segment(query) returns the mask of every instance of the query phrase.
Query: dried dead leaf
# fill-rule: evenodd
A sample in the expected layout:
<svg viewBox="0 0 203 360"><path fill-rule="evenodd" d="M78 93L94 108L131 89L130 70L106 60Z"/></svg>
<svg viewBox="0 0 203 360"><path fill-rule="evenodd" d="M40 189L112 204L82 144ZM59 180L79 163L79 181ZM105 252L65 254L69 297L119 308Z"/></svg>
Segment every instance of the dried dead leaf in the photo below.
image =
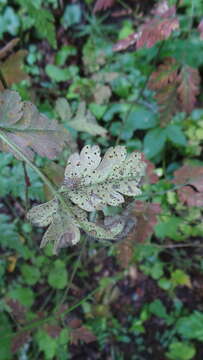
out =
<svg viewBox="0 0 203 360"><path fill-rule="evenodd" d="M96 12L108 9L110 7L112 7L115 1L116 0L97 0L94 6L93 12L96 13Z"/></svg>
<svg viewBox="0 0 203 360"><path fill-rule="evenodd" d="M0 59L4 58L5 57L6 57L8 52L12 51L13 48L17 45L20 40L20 38L15 38L13 39L7 43L4 47L0 49Z"/></svg>
<svg viewBox="0 0 203 360"><path fill-rule="evenodd" d="M184 185L179 189L177 191L178 195L181 202L186 204L189 206L194 206L199 207L203 206L203 167L201 166L184 165L179 169L175 171L174 176L173 183L177 185Z"/></svg>
<svg viewBox="0 0 203 360"><path fill-rule="evenodd" d="M135 201L132 209L130 214L135 220L135 225L124 240L119 243L117 247L117 257L119 262L123 268L128 267L132 259L133 254L133 250L137 243L142 243L153 234L154 228L158 220L157 215L161 212L161 208L159 203L147 203L140 201Z"/></svg>
<svg viewBox="0 0 203 360"><path fill-rule="evenodd" d="M91 332L92 331L88 329L84 326L82 326L79 328L71 330L71 343L75 345L76 345L81 341L87 344L88 344L97 340L96 336Z"/></svg>
<svg viewBox="0 0 203 360"><path fill-rule="evenodd" d="M22 101L18 93L14 91L6 90L0 94L0 127L8 139L20 148L20 149L29 159L33 158L35 152L42 156L49 158L55 158L61 151L64 145L70 138L70 136L68 132L54 120L50 120L44 115L38 112L37 108L30 102ZM0 149L4 151L9 151L13 152L9 147L2 142L0 142Z"/></svg>
<svg viewBox="0 0 203 360"><path fill-rule="evenodd" d="M200 90L199 86L200 84L200 75L198 69L195 69L188 66L183 66L178 77L179 85L177 92L178 92L182 108L185 112L190 113L193 109L195 105L197 96L199 94Z"/></svg>
<svg viewBox="0 0 203 360"><path fill-rule="evenodd" d="M136 42L136 48L139 49L145 47L150 48L160 41L167 39L171 34L174 30L179 28L179 23L178 19L176 15L176 6L169 7L167 1L163 1L156 6L152 12L152 15L149 20L148 18L143 25L141 25L137 32L118 42L114 47L114 51L119 51L123 50L132 45Z"/></svg>
<svg viewBox="0 0 203 360"><path fill-rule="evenodd" d="M24 50L20 50L15 53L11 54L2 64L1 62L1 71L6 82L9 88L12 84L18 83L23 80L25 80L29 78L27 73L23 70L23 63L24 59L28 52ZM4 90L4 86L0 83L0 91Z"/></svg>
<svg viewBox="0 0 203 360"><path fill-rule="evenodd" d="M203 19L202 19L199 24L198 26L198 30L200 33L200 39L202 39L203 41Z"/></svg>

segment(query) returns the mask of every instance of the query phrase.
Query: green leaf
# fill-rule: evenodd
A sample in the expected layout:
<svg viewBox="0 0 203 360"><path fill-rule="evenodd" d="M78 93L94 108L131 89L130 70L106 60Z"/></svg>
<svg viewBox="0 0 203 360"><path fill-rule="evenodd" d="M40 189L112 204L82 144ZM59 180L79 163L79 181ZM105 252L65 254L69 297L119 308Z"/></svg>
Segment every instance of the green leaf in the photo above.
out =
<svg viewBox="0 0 203 360"><path fill-rule="evenodd" d="M27 307L31 307L34 301L34 295L33 291L29 288L22 287L18 286L19 287L14 288L9 291L8 296L13 299L17 300L23 305Z"/></svg>
<svg viewBox="0 0 203 360"><path fill-rule="evenodd" d="M134 130L139 129L146 129L151 128L156 126L157 122L157 120L154 114L150 111L145 109L144 107L140 106L136 105L138 106L134 106L134 107L127 118L126 121L125 125L134 131Z"/></svg>
<svg viewBox="0 0 203 360"><path fill-rule="evenodd" d="M191 287L191 283L190 278L183 270L179 269L178 269L174 271L173 271L171 275L171 280L174 286L186 286Z"/></svg>
<svg viewBox="0 0 203 360"><path fill-rule="evenodd" d="M123 98L124 98L128 97L130 90L132 86L131 82L125 77L124 76L120 76L112 81L112 91L119 96Z"/></svg>
<svg viewBox="0 0 203 360"><path fill-rule="evenodd" d="M72 4L66 6L65 11L61 20L61 22L64 28L66 29L74 25L78 24L81 20L82 13L81 12L81 6L78 4Z"/></svg>
<svg viewBox="0 0 203 360"><path fill-rule="evenodd" d="M166 133L169 140L176 145L185 146L187 145L187 141L185 136L181 129L178 125L173 125L171 124L167 126L165 130L166 130Z"/></svg>
<svg viewBox="0 0 203 360"><path fill-rule="evenodd" d="M162 239L168 237L172 239L177 240L181 239L181 235L179 232L179 227L182 222L182 219L178 217L174 216L170 216L172 217L170 218L165 221L161 221L156 225L155 226L155 232L156 236Z"/></svg>
<svg viewBox="0 0 203 360"><path fill-rule="evenodd" d="M193 339L201 341L203 341L203 325L202 327L203 321L203 313L198 311L194 311L191 315L183 317L178 319L176 326L176 331L182 336L188 339Z"/></svg>
<svg viewBox="0 0 203 360"><path fill-rule="evenodd" d="M47 66L46 64L45 70L47 74L53 81L60 82L64 82L71 79L72 78L77 75L78 71L78 68L75 66L70 66L67 68L63 69L58 66L50 64L48 64Z"/></svg>
<svg viewBox="0 0 203 360"><path fill-rule="evenodd" d="M150 312L158 317L162 318L167 320L168 318L167 310L166 309L164 305L161 300L157 299L158 300L154 300L151 304L150 302L149 309Z"/></svg>
<svg viewBox="0 0 203 360"><path fill-rule="evenodd" d="M56 289L63 289L67 286L68 280L68 274L64 262L60 260L56 260L54 263L52 268L49 273L48 278L48 282L50 285L51 286Z"/></svg>
<svg viewBox="0 0 203 360"><path fill-rule="evenodd" d="M144 152L147 158L150 159L154 157L160 153L163 149L165 145L167 139L167 135L165 129L159 128L155 128L157 129L149 130L144 139Z"/></svg>
<svg viewBox="0 0 203 360"><path fill-rule="evenodd" d="M35 336L36 341L38 345L40 351L41 351L45 354L45 358L48 360L49 360L53 359L56 354L58 345L57 344L57 340L54 338L48 335L45 331L41 330L38 330L37 334Z"/></svg>
<svg viewBox="0 0 203 360"><path fill-rule="evenodd" d="M12 327L7 316L5 314L1 313L0 316L0 331L1 335L0 340L0 359L4 360L8 360L12 359L11 347L12 331ZM4 336L5 334L5 338Z"/></svg>
<svg viewBox="0 0 203 360"><path fill-rule="evenodd" d="M172 360L189 360L193 359L196 353L196 351L195 347L191 344L186 343L177 341L170 344L169 348L169 352L167 353L167 357Z"/></svg>
<svg viewBox="0 0 203 360"><path fill-rule="evenodd" d="M33 0L17 0L17 2L23 7L21 8L26 8L27 11L29 15L32 19L36 30L38 32L39 36L45 39L49 42L52 47L57 48L56 37L54 22L54 18L52 14L49 10L43 8L41 3L37 3L37 1Z"/></svg>
<svg viewBox="0 0 203 360"><path fill-rule="evenodd" d="M37 283L40 278L41 277L40 272L37 267L31 265L23 264L21 267L22 276L25 281L28 285L33 285Z"/></svg>
<svg viewBox="0 0 203 360"><path fill-rule="evenodd" d="M89 106L89 108L93 115L98 119L102 119L104 114L105 113L107 109L107 105L103 105L94 103L91 103Z"/></svg>
<svg viewBox="0 0 203 360"><path fill-rule="evenodd" d="M13 224L10 219L7 215L3 214L0 214L0 234L1 232L0 240L0 244L3 249L11 249L17 251L17 253L24 257L26 257L26 249L25 247L20 240L18 231L17 227L14 222Z"/></svg>
<svg viewBox="0 0 203 360"><path fill-rule="evenodd" d="M70 45L64 45L64 47L63 45L57 53L55 59L57 67L58 66L64 66L65 62L66 62L69 56L73 56L77 54L77 50L74 46Z"/></svg>
<svg viewBox="0 0 203 360"><path fill-rule="evenodd" d="M166 291L171 289L172 285L172 284L170 280L171 279L168 279L164 277L162 278L158 281L158 284L160 287L161 288L164 290L166 290Z"/></svg>

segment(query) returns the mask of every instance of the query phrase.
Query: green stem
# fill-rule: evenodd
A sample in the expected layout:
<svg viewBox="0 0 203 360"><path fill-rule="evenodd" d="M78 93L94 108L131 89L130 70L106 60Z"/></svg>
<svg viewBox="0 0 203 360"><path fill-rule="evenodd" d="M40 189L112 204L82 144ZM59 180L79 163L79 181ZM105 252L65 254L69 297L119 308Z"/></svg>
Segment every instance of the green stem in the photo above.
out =
<svg viewBox="0 0 203 360"><path fill-rule="evenodd" d="M71 211L68 206L65 202L62 196L57 191L50 181L49 180L42 172L38 167L33 164L21 150L18 146L11 141L1 130L0 133L0 139L14 151L24 162L36 172L41 179L47 186L55 197L60 201L70 214Z"/></svg>

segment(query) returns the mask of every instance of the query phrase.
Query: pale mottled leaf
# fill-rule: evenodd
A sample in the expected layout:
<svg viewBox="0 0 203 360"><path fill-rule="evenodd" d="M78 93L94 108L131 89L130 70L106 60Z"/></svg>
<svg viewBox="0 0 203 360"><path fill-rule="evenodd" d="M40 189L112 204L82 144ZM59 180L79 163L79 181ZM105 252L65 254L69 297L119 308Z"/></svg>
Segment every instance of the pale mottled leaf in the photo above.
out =
<svg viewBox="0 0 203 360"><path fill-rule="evenodd" d="M96 209L102 209L104 206L109 205L115 206L124 202L124 198L123 195L135 196L140 194L140 190L138 187L140 180L144 173L145 163L141 160L141 156L137 151L128 155L124 146L117 146L114 148L110 148L105 154L101 162L100 151L99 146L93 146L91 147L87 145L82 150L80 154L76 153L70 156L65 172L65 176L64 185L61 191L68 191L68 195L72 202L76 204L83 209L87 211L92 211Z"/></svg>
<svg viewBox="0 0 203 360"><path fill-rule="evenodd" d="M55 158L61 151L65 142L70 140L70 134L54 120L49 119L38 111L36 107L30 102L26 101L22 101L18 93L14 91L6 90L0 93L0 128L11 141L17 145L28 158L32 159L35 152L42 156L50 158ZM0 143L0 148L4 151L12 151L9 147L2 143Z"/></svg>

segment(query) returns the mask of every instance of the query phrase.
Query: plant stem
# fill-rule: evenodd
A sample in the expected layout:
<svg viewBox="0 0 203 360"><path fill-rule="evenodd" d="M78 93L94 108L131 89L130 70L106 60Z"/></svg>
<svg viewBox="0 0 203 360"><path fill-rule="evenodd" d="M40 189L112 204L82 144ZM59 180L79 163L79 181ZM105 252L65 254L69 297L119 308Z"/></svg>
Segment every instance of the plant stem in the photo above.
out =
<svg viewBox="0 0 203 360"><path fill-rule="evenodd" d="M1 70L0 71L0 80L2 83L4 88L7 89L8 89L8 85L5 79Z"/></svg>
<svg viewBox="0 0 203 360"><path fill-rule="evenodd" d="M49 180L38 167L33 164L21 150L18 146L11 141L1 130L0 132L0 139L13 150L15 154L22 159L26 164L33 169L47 186L50 190L53 195L62 203L69 212L71 212L71 211L68 206L65 202L63 198L57 191L50 181Z"/></svg>

